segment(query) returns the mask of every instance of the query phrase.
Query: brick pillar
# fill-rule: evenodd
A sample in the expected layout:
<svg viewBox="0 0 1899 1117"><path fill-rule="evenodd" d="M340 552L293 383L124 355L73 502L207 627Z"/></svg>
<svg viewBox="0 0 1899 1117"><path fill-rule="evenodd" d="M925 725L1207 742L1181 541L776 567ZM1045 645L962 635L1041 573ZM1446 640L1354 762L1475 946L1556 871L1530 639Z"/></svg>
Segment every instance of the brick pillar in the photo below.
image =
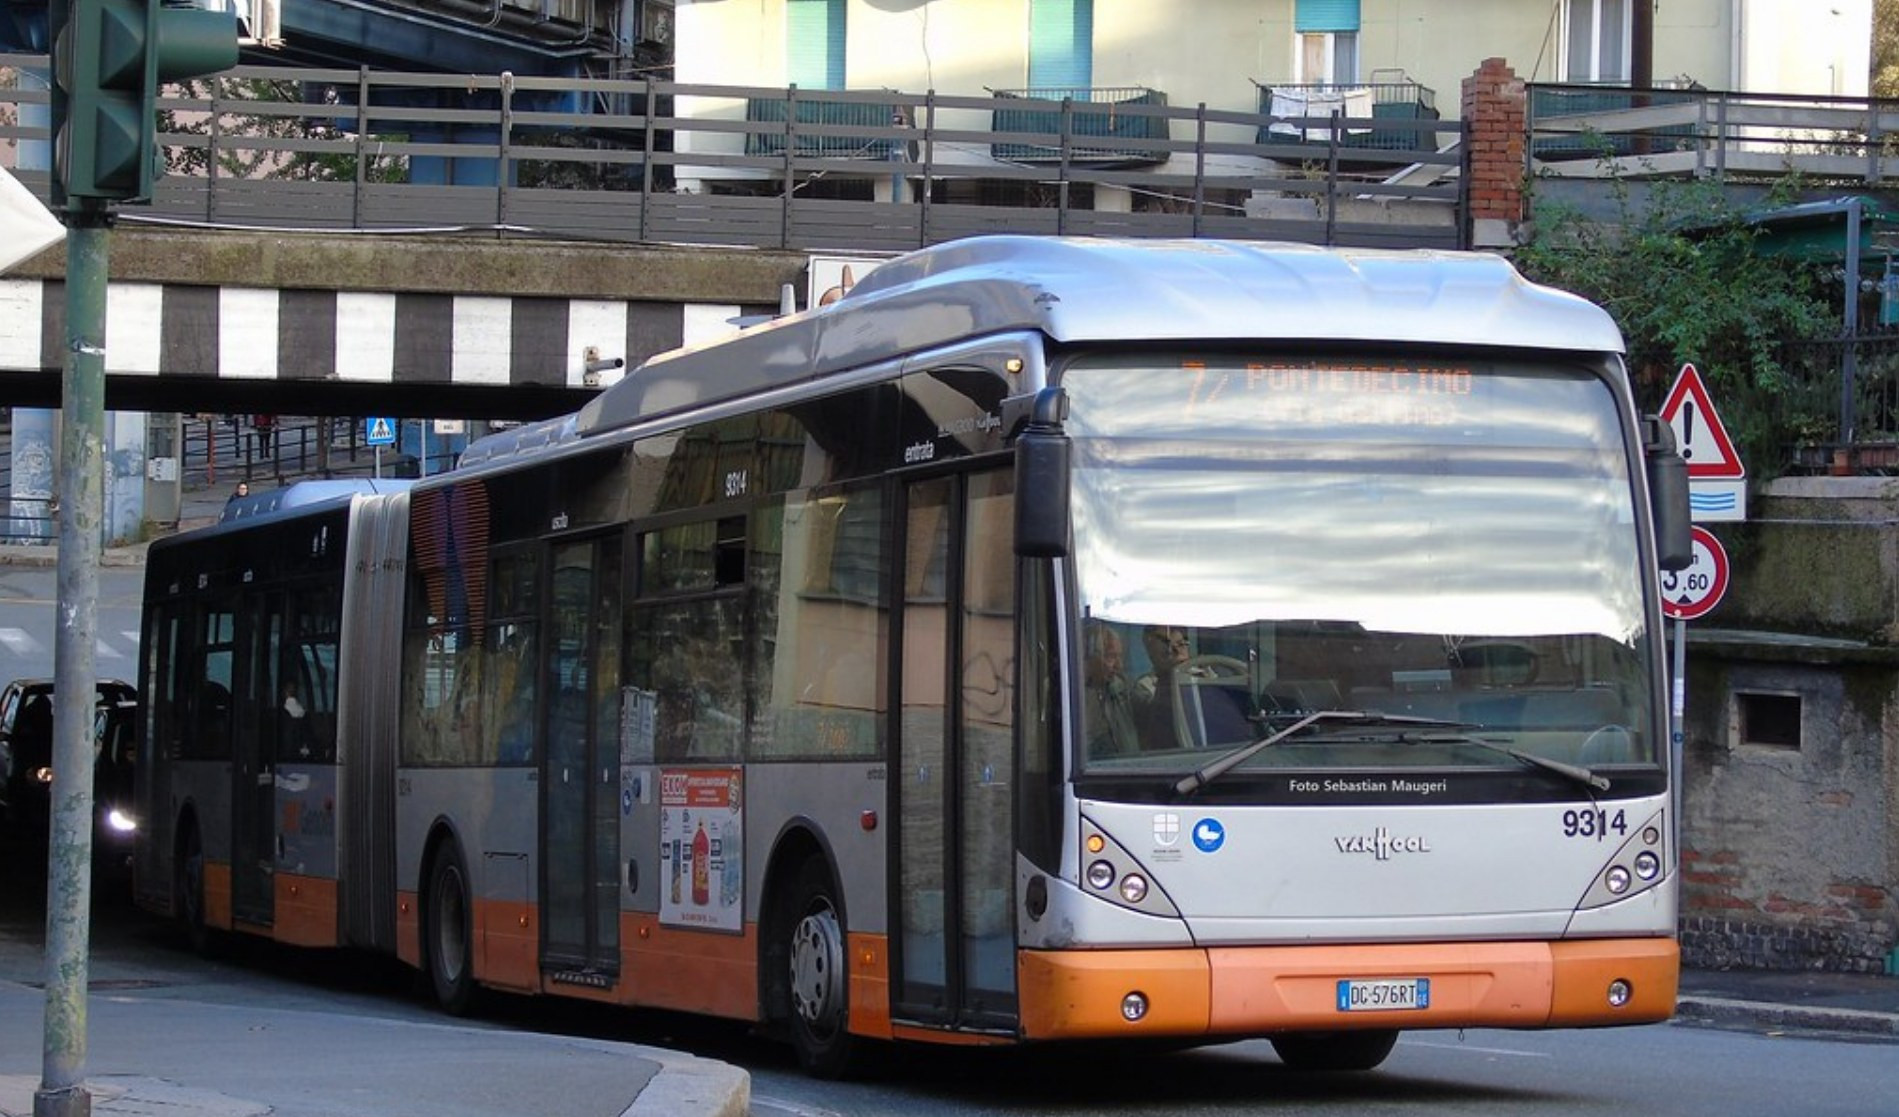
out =
<svg viewBox="0 0 1899 1117"><path fill-rule="evenodd" d="M1470 243L1479 249L1513 246L1525 215L1524 182L1526 171L1526 92L1524 83L1501 58L1489 58L1462 85L1461 115L1469 130L1466 162Z"/></svg>

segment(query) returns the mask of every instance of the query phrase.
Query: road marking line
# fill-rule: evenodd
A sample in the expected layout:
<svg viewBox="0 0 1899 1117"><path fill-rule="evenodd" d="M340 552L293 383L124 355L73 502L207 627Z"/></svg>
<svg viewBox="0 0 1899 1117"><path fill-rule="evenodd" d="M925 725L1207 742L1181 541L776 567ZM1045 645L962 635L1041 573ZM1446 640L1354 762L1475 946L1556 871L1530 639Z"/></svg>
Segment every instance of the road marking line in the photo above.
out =
<svg viewBox="0 0 1899 1117"><path fill-rule="evenodd" d="M1549 1053L1474 1045L1458 1042L1443 1042L1406 1037L1404 1045L1484 1054L1546 1059L1551 1057Z"/></svg>

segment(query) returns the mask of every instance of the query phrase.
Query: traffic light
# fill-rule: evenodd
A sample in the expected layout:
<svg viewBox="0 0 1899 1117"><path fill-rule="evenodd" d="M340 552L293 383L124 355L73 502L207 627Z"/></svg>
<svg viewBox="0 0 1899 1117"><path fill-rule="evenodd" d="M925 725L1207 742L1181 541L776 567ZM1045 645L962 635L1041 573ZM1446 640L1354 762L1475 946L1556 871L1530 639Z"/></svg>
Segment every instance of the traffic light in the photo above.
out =
<svg viewBox="0 0 1899 1117"><path fill-rule="evenodd" d="M237 64L238 40L235 13L147 0L54 0L54 66L55 184L64 199L149 200L154 176L156 95L159 84L221 72Z"/></svg>

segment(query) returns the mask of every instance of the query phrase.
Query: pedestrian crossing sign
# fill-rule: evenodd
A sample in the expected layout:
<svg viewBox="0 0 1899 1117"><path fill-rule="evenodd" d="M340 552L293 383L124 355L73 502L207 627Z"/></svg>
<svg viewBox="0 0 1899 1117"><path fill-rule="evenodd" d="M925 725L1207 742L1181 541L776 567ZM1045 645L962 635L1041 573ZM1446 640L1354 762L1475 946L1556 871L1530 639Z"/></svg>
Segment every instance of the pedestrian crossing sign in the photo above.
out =
<svg viewBox="0 0 1899 1117"><path fill-rule="evenodd" d="M365 442L371 446L393 445L397 442L395 420L385 417L375 417L365 420Z"/></svg>

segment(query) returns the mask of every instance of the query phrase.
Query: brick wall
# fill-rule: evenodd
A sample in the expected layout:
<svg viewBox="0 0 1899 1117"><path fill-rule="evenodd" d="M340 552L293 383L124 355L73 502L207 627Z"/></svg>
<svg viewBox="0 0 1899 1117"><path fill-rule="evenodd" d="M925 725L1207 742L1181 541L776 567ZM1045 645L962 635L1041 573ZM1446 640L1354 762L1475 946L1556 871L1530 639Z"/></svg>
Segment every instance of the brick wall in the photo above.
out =
<svg viewBox="0 0 1899 1117"><path fill-rule="evenodd" d="M1524 217L1524 178L1526 171L1527 118L1525 84L1501 58L1489 58L1462 85L1461 115L1471 128L1466 159L1471 244L1476 247L1502 247L1514 244Z"/></svg>

